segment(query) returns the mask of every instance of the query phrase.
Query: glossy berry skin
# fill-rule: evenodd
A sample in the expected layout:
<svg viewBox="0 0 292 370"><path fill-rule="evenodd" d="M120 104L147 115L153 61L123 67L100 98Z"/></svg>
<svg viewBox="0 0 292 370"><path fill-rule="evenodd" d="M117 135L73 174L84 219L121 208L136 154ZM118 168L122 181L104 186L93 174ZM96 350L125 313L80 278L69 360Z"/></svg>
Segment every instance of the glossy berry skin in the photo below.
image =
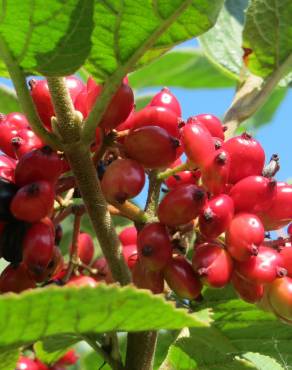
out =
<svg viewBox="0 0 292 370"><path fill-rule="evenodd" d="M162 90L153 97L149 105L152 106L163 107L168 109L175 113L178 117L181 117L182 112L181 111L181 107L179 102L177 99L166 86Z"/></svg>
<svg viewBox="0 0 292 370"><path fill-rule="evenodd" d="M287 229L288 236L289 234L291 237L292 233L292 223L290 223Z"/></svg>
<svg viewBox="0 0 292 370"><path fill-rule="evenodd" d="M0 292L3 293L12 292L19 293L27 289L35 288L36 284L35 283L30 276L26 267L24 264L19 264L17 267L10 264L3 270L0 276Z"/></svg>
<svg viewBox="0 0 292 370"><path fill-rule="evenodd" d="M198 114L200 115L193 116L187 121L189 122L198 123L204 126L209 131L212 136L213 137L220 138L218 139L224 140L224 132L222 122L215 116L211 114Z"/></svg>
<svg viewBox="0 0 292 370"><path fill-rule="evenodd" d="M148 168L155 169L164 168L171 164L177 158L177 150L179 142L171 136L169 134L165 129L157 126L147 126L139 128L130 131L129 135L125 138L124 147L126 152L129 157L135 160L145 167Z"/></svg>
<svg viewBox="0 0 292 370"><path fill-rule="evenodd" d="M127 119L131 112L134 106L134 97L133 92L131 88L128 84L122 83L113 97L106 110L101 120L100 127L108 130L116 128L120 124ZM87 105L88 113L92 109L102 90L102 86L98 85L91 79L87 85Z"/></svg>
<svg viewBox="0 0 292 370"><path fill-rule="evenodd" d="M275 180L267 178L260 176L249 176L237 182L232 188L229 194L233 200L236 213L241 212L246 212L256 214L260 212L268 210L271 206L273 200L276 196L277 189Z"/></svg>
<svg viewBox="0 0 292 370"><path fill-rule="evenodd" d="M93 288L97 286L97 284L96 280L89 276L81 275L79 276L75 276L71 277L69 281L66 284L66 286L85 287L91 287Z"/></svg>
<svg viewBox="0 0 292 370"><path fill-rule="evenodd" d="M39 275L43 274L53 257L54 247L54 234L52 231L53 226L51 220L47 218L45 221L38 222L33 224L27 231L23 240L23 261L31 272L38 278L38 274Z"/></svg>
<svg viewBox="0 0 292 370"><path fill-rule="evenodd" d="M168 285L176 294L182 298L187 299L193 300L200 296L202 286L197 274L194 271L191 265L184 257L180 256L176 256L167 264L164 270L164 276L166 281Z"/></svg>
<svg viewBox="0 0 292 370"><path fill-rule="evenodd" d="M161 223L165 224L169 226L177 226L185 224L189 222L198 216L202 210L205 205L207 198L205 191L199 187L195 185L181 185L173 189L168 193L166 195L160 203L158 209L158 217Z"/></svg>
<svg viewBox="0 0 292 370"><path fill-rule="evenodd" d="M267 288L267 299L271 309L274 314L281 319L291 324L292 316L292 279L289 277L284 277L281 279L277 279L272 282Z"/></svg>
<svg viewBox="0 0 292 370"><path fill-rule="evenodd" d="M202 182L204 186L208 191L214 195L218 195L226 191L226 187L230 170L230 158L229 153L222 149L218 149L214 154L210 156L203 169L202 170Z"/></svg>
<svg viewBox="0 0 292 370"><path fill-rule="evenodd" d="M49 215L53 207L54 201L54 195L55 197L53 186L49 183L45 181L39 181L26 185L18 190L11 203L10 208L11 212L15 218L29 222L36 222L48 215Z"/></svg>
<svg viewBox="0 0 292 370"><path fill-rule="evenodd" d="M110 269L106 260L104 257L99 257L93 262L91 266L92 268L97 270L97 272L98 273L90 275L97 281L99 281L103 280L108 284L110 284L114 282Z"/></svg>
<svg viewBox="0 0 292 370"><path fill-rule="evenodd" d="M228 182L234 184L240 180L246 177L254 175L261 175L264 166L265 158L265 154L263 149L259 142L246 133L243 133L242 135L234 137L226 141L222 147L226 151L229 153L231 162L230 165L230 171L229 175Z"/></svg>
<svg viewBox="0 0 292 370"><path fill-rule="evenodd" d="M11 141L11 144L16 157L19 159L20 158L27 153L35 149L37 149L43 147L44 145L43 141L30 129L22 129L18 131L17 136L13 137Z"/></svg>
<svg viewBox="0 0 292 370"><path fill-rule="evenodd" d="M256 284L246 280L236 273L235 272L232 276L232 280L231 281L234 289L239 296L240 298L249 303L254 303L259 302L262 298L264 294L264 286L261 284Z"/></svg>
<svg viewBox="0 0 292 370"><path fill-rule="evenodd" d="M197 184L199 179L200 179L201 174L200 170L191 171L187 170L185 171L181 171L176 173L175 175L171 176L165 180L165 183L169 189L172 189L177 187L181 185L193 184Z"/></svg>
<svg viewBox="0 0 292 370"><path fill-rule="evenodd" d="M138 234L137 243L138 256L140 261L146 268L152 271L160 271L168 264L171 259L172 255L172 247L170 239L167 230L165 226L159 223L150 223L145 226Z"/></svg>
<svg viewBox="0 0 292 370"><path fill-rule="evenodd" d="M136 227L132 226L131 226L124 228L119 234L119 239L122 245L126 246L127 245L136 244L137 242L137 231Z"/></svg>
<svg viewBox="0 0 292 370"><path fill-rule="evenodd" d="M73 365L78 361L79 357L74 349L69 349L56 363L56 364L61 365L70 366L68 365Z"/></svg>
<svg viewBox="0 0 292 370"><path fill-rule="evenodd" d="M216 288L220 288L225 286L230 280L232 275L233 269L233 262L231 257L227 251L220 245L214 242L210 242L197 245L195 251L193 255L192 264L194 269L203 280L204 283L212 287Z"/></svg>
<svg viewBox="0 0 292 370"><path fill-rule="evenodd" d="M179 116L170 110L165 107L153 106L147 106L139 111L134 113L129 120L128 124L128 128L133 129L149 126L157 126L167 131L169 135L175 138L179 139L180 136L178 124L180 115Z"/></svg>
<svg viewBox="0 0 292 370"><path fill-rule="evenodd" d="M249 260L251 256L256 255L258 251L258 247L263 243L265 235L265 231L263 226L259 218L252 214L245 213L241 213L234 217L226 231L225 236L225 240L226 246L228 251L235 260L240 261L244 261Z"/></svg>
<svg viewBox="0 0 292 370"><path fill-rule="evenodd" d="M37 370L50 370L52 369L48 369L50 368L38 359L36 358L35 357L34 362L37 366Z"/></svg>
<svg viewBox="0 0 292 370"><path fill-rule="evenodd" d="M193 123L189 123L182 128L181 133L181 139L182 143L185 153L190 161L196 166L200 168L204 168L208 162L209 158L215 151L213 140L211 135L207 129L203 126L199 124Z"/></svg>
<svg viewBox="0 0 292 370"><path fill-rule="evenodd" d="M292 186L288 184L284 183L277 183L277 188L276 195L273 200L270 208L267 210L259 214L262 221L266 230L274 230L279 229L288 224L292 219Z"/></svg>
<svg viewBox="0 0 292 370"><path fill-rule="evenodd" d="M283 266L287 271L287 276L292 278L292 247L284 247L280 249L280 255L282 256L283 260Z"/></svg>
<svg viewBox="0 0 292 370"><path fill-rule="evenodd" d="M34 150L22 156L18 162L15 171L15 180L18 186L23 186L36 181L43 180L55 184L63 171L63 161L53 150L46 146L40 149Z"/></svg>
<svg viewBox="0 0 292 370"><path fill-rule="evenodd" d="M145 173L144 169L137 161L130 159L117 159L108 166L104 175L101 182L101 187L104 195L108 202L115 202L122 203L128 199L132 198L139 194L143 188L145 183Z"/></svg>
<svg viewBox="0 0 292 370"><path fill-rule="evenodd" d="M160 271L152 271L148 270L145 266L138 261L133 268L131 272L132 272L132 276L133 282L135 286L142 289L146 289L150 290L153 294L159 294L163 292L164 288L164 277L162 272Z"/></svg>
<svg viewBox="0 0 292 370"><path fill-rule="evenodd" d="M6 122L13 128L17 130L26 129L30 128L29 122L23 114L17 112L14 112L7 114L5 118L2 122Z"/></svg>
<svg viewBox="0 0 292 370"><path fill-rule="evenodd" d="M286 270L283 268L284 264L282 256L278 252L271 248L262 246L258 250L258 254L255 256L251 256L247 261L241 262L237 262L235 266L236 272L243 278L253 283L258 284L263 284L270 283L278 277L282 277L286 274Z"/></svg>
<svg viewBox="0 0 292 370"><path fill-rule="evenodd" d="M227 229L233 217L234 213L234 207L232 199L228 195L222 194L218 196L211 199L205 206L199 218L199 226L201 234L206 238L210 240L215 239Z"/></svg>
<svg viewBox="0 0 292 370"><path fill-rule="evenodd" d="M138 258L137 245L135 244L130 244L122 246L122 252L125 260L129 268L130 269L134 269L132 268L136 265Z"/></svg>
<svg viewBox="0 0 292 370"><path fill-rule="evenodd" d="M16 165L16 163L15 159L12 158L3 154L0 154L0 178L3 178L11 182L14 182L14 173Z"/></svg>
<svg viewBox="0 0 292 370"><path fill-rule="evenodd" d="M94 243L92 238L90 234L84 232L80 232L78 236L77 243L78 247L77 248L77 254L81 261L83 263L86 265L90 265L94 255ZM71 244L70 250L72 253L72 246Z"/></svg>
<svg viewBox="0 0 292 370"><path fill-rule="evenodd" d="M27 357L21 356L17 363L16 368L15 370L39 370L39 368L37 364L31 359Z"/></svg>
<svg viewBox="0 0 292 370"><path fill-rule="evenodd" d="M18 188L15 184L3 178L0 178L0 220L1 222L10 221L14 218L13 217L10 210L10 205L12 201L13 198L17 192Z"/></svg>

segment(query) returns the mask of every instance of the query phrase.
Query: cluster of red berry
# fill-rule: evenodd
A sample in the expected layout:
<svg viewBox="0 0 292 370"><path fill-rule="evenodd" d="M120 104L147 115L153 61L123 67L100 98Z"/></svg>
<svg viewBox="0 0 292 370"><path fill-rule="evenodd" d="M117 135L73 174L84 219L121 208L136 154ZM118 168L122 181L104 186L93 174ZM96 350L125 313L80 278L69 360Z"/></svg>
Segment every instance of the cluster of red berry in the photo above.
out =
<svg viewBox="0 0 292 370"><path fill-rule="evenodd" d="M73 349L67 352L57 361L54 364L48 365L45 364L37 358L32 359L31 357L21 356L20 357L16 366L16 370L66 370L68 366L74 365L78 360L78 357Z"/></svg>
<svg viewBox="0 0 292 370"><path fill-rule="evenodd" d="M146 107L135 113L133 92L125 78L104 113L91 147L103 168L98 170L103 193L107 201L115 205L123 204L140 193L145 183L145 174L156 173L158 183L162 178L167 186L167 193L159 203L156 214L146 225L137 225L126 229L119 235L124 255L132 274L134 284L140 288L150 289L154 293L164 292L164 281L180 297L191 300L200 298L203 284L216 288L221 288L230 282L241 298L251 303L257 303L287 321L292 319L292 252L290 238L273 240L267 239L265 232L282 228L292 220L292 186L286 183L278 182L273 178L279 167L277 156L273 156L269 164L265 165L265 153L259 142L246 133L225 141L224 128L218 118L207 113L191 117L185 122L181 117L181 107L175 96L166 88L156 95ZM56 189L63 174L70 169L65 159L48 148L33 134L24 116L14 113L2 118L1 124L4 134L0 141L0 148L7 156L1 155L0 171L1 181L1 255L12 264L0 275L0 288L1 292L18 291L35 286L35 282L41 282L62 277L67 272L60 251L55 245L59 235L51 221ZM102 257L93 261L94 247L90 235L81 232L78 241L78 256L83 264L92 267L91 276L72 276L70 283L95 285L96 281L104 280L108 283L113 281L106 260ZM86 118L103 88L90 77L86 85L74 77L67 77L66 82L75 108ZM31 81L31 93L39 115L46 128L51 131L54 112L47 81ZM188 159L183 166L180 158L183 152ZM113 138L108 146L104 145L107 136ZM195 230L197 240L189 242ZM195 244L192 251L187 247L191 244ZM24 271L29 278L23 279ZM188 262L191 253L192 263Z"/></svg>

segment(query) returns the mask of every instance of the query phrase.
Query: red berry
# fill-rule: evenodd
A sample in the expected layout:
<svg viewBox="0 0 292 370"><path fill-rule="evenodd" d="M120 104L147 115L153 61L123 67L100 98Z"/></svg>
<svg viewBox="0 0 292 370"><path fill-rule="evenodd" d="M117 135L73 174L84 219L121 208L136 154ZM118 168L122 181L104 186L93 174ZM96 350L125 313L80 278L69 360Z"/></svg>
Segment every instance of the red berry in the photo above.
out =
<svg viewBox="0 0 292 370"><path fill-rule="evenodd" d="M284 247L280 249L280 255L282 256L283 260L283 266L287 271L287 276L292 277L292 247Z"/></svg>
<svg viewBox="0 0 292 370"><path fill-rule="evenodd" d="M69 281L66 284L66 286L87 287L91 287L93 288L97 286L97 284L96 280L91 277L83 275L79 275L81 276L75 276L71 277Z"/></svg>
<svg viewBox="0 0 292 370"><path fill-rule="evenodd" d="M249 303L254 303L259 301L262 299L264 292L264 286L261 284L256 284L246 280L239 275L235 272L232 276L232 284L236 292L239 296L240 298Z"/></svg>
<svg viewBox="0 0 292 370"><path fill-rule="evenodd" d="M134 113L131 117L128 123L128 128L133 129L149 126L157 126L167 131L169 135L175 138L179 139L180 135L178 126L179 120L178 116L172 111L166 108L157 106L147 106L139 111Z"/></svg>
<svg viewBox="0 0 292 370"><path fill-rule="evenodd" d="M67 365L65 366L73 365L78 361L79 357L74 349L70 349L55 363L58 365Z"/></svg>
<svg viewBox="0 0 292 370"><path fill-rule="evenodd" d="M199 218L199 225L200 231L205 238L210 239L215 239L227 229L233 217L234 211L233 201L228 195L222 194L210 200L205 206Z"/></svg>
<svg viewBox="0 0 292 370"><path fill-rule="evenodd" d="M94 255L94 243L92 238L90 234L84 232L80 232L78 236L77 243L78 247L77 248L77 253L82 263L86 265L90 265ZM72 251L72 245L70 250Z"/></svg>
<svg viewBox="0 0 292 370"><path fill-rule="evenodd" d="M232 188L229 194L234 202L235 212L245 212L257 214L259 212L267 210L271 207L272 202L276 195L277 189L275 180L267 178L260 176L248 176L235 184Z"/></svg>
<svg viewBox="0 0 292 370"><path fill-rule="evenodd" d="M171 176L165 180L165 183L169 189L172 189L178 187L176 186L192 184L197 184L199 179L200 179L201 174L200 170L196 170L192 171L186 170L187 171L182 171L178 172L174 175Z"/></svg>
<svg viewBox="0 0 292 370"><path fill-rule="evenodd" d="M285 321L291 323L292 317L292 279L289 277L285 277L283 278L274 280L267 288L267 299L271 309L276 316Z"/></svg>
<svg viewBox="0 0 292 370"><path fill-rule="evenodd" d="M249 260L250 256L256 255L258 251L258 247L263 243L265 235L265 231L263 226L259 218L252 214L243 213L237 215L234 217L226 231L225 237L225 241L228 251L235 260L240 261L244 261Z"/></svg>
<svg viewBox="0 0 292 370"><path fill-rule="evenodd" d="M87 101L87 90L86 85L79 93L76 97L74 103L74 109L82 113L84 119L87 118L88 114Z"/></svg>
<svg viewBox="0 0 292 370"><path fill-rule="evenodd" d="M163 292L164 288L164 280L163 273L160 271L151 271L147 269L146 269L144 265L138 261L134 266L132 270L132 274L133 282L138 288L151 290L153 294L159 294Z"/></svg>
<svg viewBox="0 0 292 370"><path fill-rule="evenodd" d="M131 130L129 134L125 139L125 150L129 157L135 160L147 168L157 169L160 168L164 168L171 164L177 158L177 149L179 145L179 141L171 136L169 134L165 129L157 126L147 126L132 130Z"/></svg>
<svg viewBox="0 0 292 370"><path fill-rule="evenodd" d="M263 149L259 142L246 133L243 133L242 135L234 137L230 139L225 142L222 148L229 153L231 162L230 165L230 171L229 175L228 182L233 184L244 178L248 176L257 175L261 175L264 166L265 158L265 154Z"/></svg>
<svg viewBox="0 0 292 370"><path fill-rule="evenodd" d="M181 139L183 147L188 158L194 165L200 168L205 167L210 157L215 151L213 140L211 135L207 129L203 126L199 124L194 123L190 123L182 128L181 133Z"/></svg>
<svg viewBox="0 0 292 370"><path fill-rule="evenodd" d="M106 283L109 284L114 282L112 275L107 262L105 258L103 257L99 257L93 262L91 266L92 268L97 270L97 273L92 275L93 278L98 281L103 280L105 280Z"/></svg>
<svg viewBox="0 0 292 370"><path fill-rule="evenodd" d="M273 200L270 208L267 210L259 214L259 216L263 223L266 230L275 230L281 228L286 225L291 221L292 217L292 186L285 183L277 183L277 188L276 195Z"/></svg>
<svg viewBox="0 0 292 370"><path fill-rule="evenodd" d="M38 359L36 358L35 357L34 362L37 366L37 370L50 370L48 366L47 366L42 362Z"/></svg>
<svg viewBox="0 0 292 370"><path fill-rule="evenodd" d="M43 142L39 137L35 135L33 131L29 129L22 129L18 131L17 136L14 137L11 141L13 148L14 151L17 158L20 158L27 153L35 149L38 149L44 146Z"/></svg>
<svg viewBox="0 0 292 370"><path fill-rule="evenodd" d="M212 136L218 138L222 140L224 140L224 132L223 128L222 123L217 117L211 114L198 114L200 115L192 116L189 120L188 118L188 123L192 122L194 123L198 123L204 126L209 131Z"/></svg>
<svg viewBox="0 0 292 370"><path fill-rule="evenodd" d="M37 364L31 359L27 357L21 356L18 361L16 366L15 370L39 370L39 368Z"/></svg>
<svg viewBox="0 0 292 370"><path fill-rule="evenodd" d="M14 266L10 264L3 270L0 276L0 292L4 293L9 292L13 292L18 293L23 291L27 289L35 288L36 284L35 283L30 276L28 272L27 267L23 264L17 265L19 266Z"/></svg>
<svg viewBox="0 0 292 370"><path fill-rule="evenodd" d="M1 122L7 122L13 128L17 130L26 129L30 128L29 122L23 114L17 112L13 112L6 115L5 119Z"/></svg>
<svg viewBox="0 0 292 370"><path fill-rule="evenodd" d="M152 106L163 107L168 109L172 111L179 117L181 117L181 107L179 102L177 99L166 86L162 90L153 97L149 105Z"/></svg>
<svg viewBox="0 0 292 370"><path fill-rule="evenodd" d="M185 224L197 217L202 210L205 205L206 201L206 194L204 190L199 187L195 185L182 185L178 187L171 190L163 199L159 205L158 212L158 217L161 223L165 224L169 226L176 226Z"/></svg>
<svg viewBox="0 0 292 370"><path fill-rule="evenodd" d="M183 256L178 256L171 259L164 269L164 276L166 281L169 286L176 294L182 298L189 299L191 300L196 298L200 295L202 287L197 275L194 271L191 265Z"/></svg>
<svg viewBox="0 0 292 370"><path fill-rule="evenodd" d="M220 288L226 285L230 281L233 270L233 262L231 257L227 251L220 245L216 243L209 243L211 242L197 245L193 255L192 264L195 270L202 279L203 277L203 282L212 287L216 288Z"/></svg>
<svg viewBox="0 0 292 370"><path fill-rule="evenodd" d="M170 239L167 230L165 226L159 223L152 223L148 224L139 232L137 240L137 246L139 259L144 266L148 269L152 271L158 271L163 269L169 262L171 258L172 254L172 247Z"/></svg>
<svg viewBox="0 0 292 370"><path fill-rule="evenodd" d="M13 215L18 219L33 223L38 221L49 214L53 208L54 200L54 190L51 184L45 181L39 181L23 186L25 187L20 188L14 197L10 205L10 209Z"/></svg>
<svg viewBox="0 0 292 370"><path fill-rule="evenodd" d="M119 234L119 239L122 245L126 246L127 245L136 244L137 242L137 231L136 227L132 226L131 226L124 228Z"/></svg>
<svg viewBox="0 0 292 370"><path fill-rule="evenodd" d="M16 163L15 159L12 158L3 154L0 154L0 177L12 182L14 182L14 173L16 165Z"/></svg>
<svg viewBox="0 0 292 370"><path fill-rule="evenodd" d="M135 244L128 244L123 246L122 247L122 252L125 260L129 268L132 269L135 265L137 262L138 258L137 245Z"/></svg>
<svg viewBox="0 0 292 370"><path fill-rule="evenodd" d="M137 162L133 160L129 159L117 159L108 166L104 175L101 182L101 187L105 197L108 202L115 202L122 203L128 199L132 198L139 194L143 188L145 181L145 175L144 168Z"/></svg>
<svg viewBox="0 0 292 370"><path fill-rule="evenodd" d="M290 223L287 229L287 232L289 236L292 236L292 223Z"/></svg>
<svg viewBox="0 0 292 370"><path fill-rule="evenodd" d="M18 134L18 130L13 127L6 121L2 121L0 124L1 135L0 136L0 149L7 155L13 158L16 158L15 153L15 152L11 143L11 140Z"/></svg>
<svg viewBox="0 0 292 370"><path fill-rule="evenodd" d="M257 284L261 284L270 283L278 277L282 277L286 274L286 270L283 268L284 264L282 256L278 252L271 248L262 246L258 250L258 254L255 256L251 256L247 261L241 262L237 262L235 266L236 272L243 278L253 283Z"/></svg>
<svg viewBox="0 0 292 370"><path fill-rule="evenodd" d="M18 185L23 186L32 182L42 180L50 182L54 185L63 171L63 162L59 156L48 147L47 146L40 149L37 149L25 154L18 162L15 171L15 180Z"/></svg>
<svg viewBox="0 0 292 370"><path fill-rule="evenodd" d="M202 182L205 187L214 195L218 195L226 190L226 187L230 170L230 158L229 153L221 149L214 152L214 154L210 156L203 169L202 170Z"/></svg>

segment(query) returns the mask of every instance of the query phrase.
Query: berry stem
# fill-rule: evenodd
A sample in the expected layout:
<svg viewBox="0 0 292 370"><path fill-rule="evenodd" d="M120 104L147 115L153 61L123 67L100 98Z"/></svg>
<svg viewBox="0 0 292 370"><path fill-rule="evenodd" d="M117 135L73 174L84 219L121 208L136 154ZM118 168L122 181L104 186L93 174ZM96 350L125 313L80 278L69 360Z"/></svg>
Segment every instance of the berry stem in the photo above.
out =
<svg viewBox="0 0 292 370"><path fill-rule="evenodd" d="M225 134L225 138L229 138L232 137L239 124L256 113L268 99L275 88L283 77L288 72L292 65L292 54L290 54L284 62L268 77L264 81L262 78L252 75L249 76L235 94L232 104L225 114L223 122L228 128Z"/></svg>
<svg viewBox="0 0 292 370"><path fill-rule="evenodd" d="M191 163L187 162L173 168L170 168L164 171L157 174L157 179L162 181L166 179L171 176L175 175L177 173L182 171L189 170L190 168L190 164Z"/></svg>
<svg viewBox="0 0 292 370"><path fill-rule="evenodd" d="M36 134L47 144L52 148L62 150L62 145L57 136L50 132L45 129L37 113L33 102L26 82L24 73L12 56L6 44L0 36L0 54L2 58L5 63L16 91L21 107L24 113L27 117L29 121L31 127Z"/></svg>
<svg viewBox="0 0 292 370"><path fill-rule="evenodd" d="M113 204L114 208L120 211L121 215L122 215L135 222L138 223L142 224L147 222L147 217L146 213L142 211L139 207L129 201L125 201L123 204L115 203Z"/></svg>
<svg viewBox="0 0 292 370"><path fill-rule="evenodd" d="M156 218L156 213L159 201L160 191L162 183L162 181L158 179L158 174L159 174L157 170L151 170L149 174L149 185L147 198L145 207L145 211L149 218Z"/></svg>

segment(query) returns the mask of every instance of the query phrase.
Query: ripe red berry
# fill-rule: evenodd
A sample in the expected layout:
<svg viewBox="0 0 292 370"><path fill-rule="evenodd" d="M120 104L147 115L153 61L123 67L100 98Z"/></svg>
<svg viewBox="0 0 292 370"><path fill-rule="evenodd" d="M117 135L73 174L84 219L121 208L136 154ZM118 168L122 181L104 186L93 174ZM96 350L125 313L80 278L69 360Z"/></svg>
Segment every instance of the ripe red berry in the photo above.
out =
<svg viewBox="0 0 292 370"><path fill-rule="evenodd" d="M78 361L79 357L74 349L70 349L55 363L58 365L64 365L66 366L73 365Z"/></svg>
<svg viewBox="0 0 292 370"><path fill-rule="evenodd" d="M114 282L110 269L106 260L104 257L99 257L93 262L91 266L92 268L97 270L97 273L91 275L94 279L98 281L103 280L108 284L109 284Z"/></svg>
<svg viewBox="0 0 292 370"><path fill-rule="evenodd" d="M249 303L254 303L258 302L262 299L264 292L264 286L261 284L256 284L246 280L239 275L235 272L232 276L232 284L236 292L239 296L240 298Z"/></svg>
<svg viewBox="0 0 292 370"><path fill-rule="evenodd" d="M205 206L199 218L199 225L200 231L205 238L210 239L215 239L227 229L233 217L234 211L233 201L228 195L222 194L210 200Z"/></svg>
<svg viewBox="0 0 292 370"><path fill-rule="evenodd" d="M37 370L51 370L51 369L38 359L36 358L35 357L34 361L37 366ZM65 370L63 369L58 369L61 370Z"/></svg>
<svg viewBox="0 0 292 370"><path fill-rule="evenodd" d="M218 195L225 191L226 189L228 178L230 171L230 158L229 153L222 149L218 149L215 153L211 155L205 165L205 166L202 170L202 182L204 186L208 189L208 191L214 195Z"/></svg>
<svg viewBox="0 0 292 370"><path fill-rule="evenodd" d="M215 116L211 114L198 114L200 115L193 116L188 119L188 123L192 122L194 123L198 123L206 127L212 136L218 138L222 140L224 140L224 132L222 122Z"/></svg>
<svg viewBox="0 0 292 370"><path fill-rule="evenodd" d="M96 280L89 276L81 275L79 276L75 276L71 277L69 281L66 284L66 286L85 287L91 287L93 288L97 286L97 284Z"/></svg>
<svg viewBox="0 0 292 370"><path fill-rule="evenodd" d="M182 298L189 299L191 300L196 298L200 295L202 287L201 283L197 275L194 271L191 265L183 256L178 256L171 259L164 269L164 276L166 281L169 286L176 294Z"/></svg>
<svg viewBox="0 0 292 370"><path fill-rule="evenodd" d="M13 112L8 114L7 114L5 118L2 122L7 122L13 128L17 130L26 129L30 128L29 122L28 121L24 115L18 112Z"/></svg>
<svg viewBox="0 0 292 370"><path fill-rule="evenodd" d="M15 370L39 370L39 368L37 364L31 359L27 357L21 356L18 361L16 366Z"/></svg>
<svg viewBox="0 0 292 370"><path fill-rule="evenodd" d="M143 188L145 181L145 174L144 169L139 163L134 160L128 159L117 159L108 166L104 175L101 182L101 187L104 195L108 202L115 202L122 203L128 199L132 198L139 194Z"/></svg>
<svg viewBox="0 0 292 370"><path fill-rule="evenodd" d="M249 176L237 182L232 188L229 194L234 202L235 212L245 212L257 214L259 212L268 210L271 206L272 202L276 195L277 189L276 185L276 181L272 179L259 176Z"/></svg>
<svg viewBox="0 0 292 370"><path fill-rule="evenodd" d="M276 316L285 321L291 323L292 317L292 279L289 277L285 277L283 278L274 280L267 288L267 299L271 309Z"/></svg>
<svg viewBox="0 0 292 370"><path fill-rule="evenodd" d="M198 274L203 280L203 282L212 287L216 288L220 288L226 285L230 281L233 270L233 262L231 257L227 251L220 245L214 242L210 242L197 245L193 255L192 264L195 270Z"/></svg>
<svg viewBox="0 0 292 370"><path fill-rule="evenodd" d="M259 142L246 133L243 133L242 135L234 137L230 139L225 142L222 148L229 153L231 162L230 165L230 171L229 175L228 182L233 184L242 179L248 176L257 175L261 175L264 166L265 158L265 154L263 149Z"/></svg>
<svg viewBox="0 0 292 370"><path fill-rule="evenodd" d="M213 140L211 135L207 129L203 126L199 124L193 123L189 123L182 128L181 133L181 139L183 147L188 158L194 165L200 168L205 167L210 157L215 151Z"/></svg>
<svg viewBox="0 0 292 370"><path fill-rule="evenodd" d="M275 230L281 228L286 225L291 221L292 217L292 186L285 183L277 183L277 188L276 195L273 200L270 208L267 210L259 214L259 216L263 223L266 230Z"/></svg>
<svg viewBox="0 0 292 370"><path fill-rule="evenodd" d="M282 277L286 274L286 270L283 268L284 264L282 256L278 252L271 248L262 246L258 248L258 253L256 256L252 256L247 260L243 262L237 262L235 266L236 272L243 278L253 283L258 284L263 284L270 283L278 277Z"/></svg>
<svg viewBox="0 0 292 370"><path fill-rule="evenodd" d="M156 126L146 126L137 129L131 130L129 134L125 139L124 147L128 156L135 160L145 167L155 169L164 168L171 164L177 158L177 149L180 145L178 140L169 135L169 133L163 128Z"/></svg>
<svg viewBox="0 0 292 370"><path fill-rule="evenodd" d="M13 127L6 121L2 121L0 124L1 133L0 138L0 149L7 155L13 158L16 158L15 153L15 152L11 143L11 140L18 134L18 130Z"/></svg>
<svg viewBox="0 0 292 370"><path fill-rule="evenodd" d="M135 129L147 126L157 126L167 131L169 135L175 138L179 139L180 135L178 126L179 120L178 115L172 111L164 107L154 106L147 106L139 111L134 113L129 120L128 125L128 129Z"/></svg>
<svg viewBox="0 0 292 370"><path fill-rule="evenodd" d="M160 222L169 226L176 226L185 224L189 222L198 216L202 210L205 205L207 197L205 191L201 188L195 185L182 185L178 187L173 189L168 193L166 195L160 203L157 212Z"/></svg>
<svg viewBox="0 0 292 370"><path fill-rule="evenodd" d="M162 90L153 97L149 105L152 106L163 107L168 109L172 111L179 117L181 117L181 107L179 102L177 99L166 86Z"/></svg>
<svg viewBox="0 0 292 370"><path fill-rule="evenodd" d="M287 229L287 231L288 235L292 236L292 223L290 223Z"/></svg>
<svg viewBox="0 0 292 370"><path fill-rule="evenodd" d="M137 245L135 244L128 244L122 246L122 252L125 260L129 268L131 269L136 265L138 258Z"/></svg>
<svg viewBox="0 0 292 370"><path fill-rule="evenodd" d="M153 294L159 294L163 292L164 288L164 280L163 273L160 271L151 271L146 268L143 264L138 261L134 266L131 272L132 272L132 276L133 282L138 288L151 290Z"/></svg>
<svg viewBox="0 0 292 370"><path fill-rule="evenodd" d="M171 259L172 255L172 247L170 239L167 230L165 226L159 223L149 223L139 232L137 240L137 246L139 259L144 266L148 269L152 271L157 271L161 270L168 264Z"/></svg>
<svg viewBox="0 0 292 370"><path fill-rule="evenodd" d="M18 190L12 201L10 205L10 209L15 218L29 222L36 222L48 215L49 215L53 207L54 201L54 195L55 197L53 186L49 183L45 181L39 181L26 185Z"/></svg>
<svg viewBox="0 0 292 370"><path fill-rule="evenodd" d="M87 265L91 265L90 264L94 255L94 243L92 238L90 234L84 232L80 232L78 236L77 243L78 247L77 248L77 254L83 264ZM71 244L70 251L72 251L72 246Z"/></svg>
<svg viewBox="0 0 292 370"><path fill-rule="evenodd" d="M11 182L14 182L14 173L16 165L16 163L15 159L12 158L3 154L0 154L0 178L3 178Z"/></svg>
<svg viewBox="0 0 292 370"><path fill-rule="evenodd" d="M186 170L187 171L182 171L178 172L174 175L171 176L165 180L165 183L169 189L172 189L178 187L176 186L192 184L197 184L199 179L200 179L201 174L200 170L196 170L192 171Z"/></svg>
<svg viewBox="0 0 292 370"><path fill-rule="evenodd" d="M45 270L47 269L48 265L52 259L54 250L54 234L52 231L52 222L48 219L44 222L38 222L33 224L28 230L25 235L22 246L23 246L23 261L36 278L37 282L38 275L42 275ZM50 221L51 225L48 223Z"/></svg>
<svg viewBox="0 0 292 370"><path fill-rule="evenodd" d="M291 277L292 279L292 247L284 247L280 249L280 255L282 256L283 262L283 266L287 271L287 276Z"/></svg>
<svg viewBox="0 0 292 370"><path fill-rule="evenodd" d="M30 129L22 129L18 131L17 136L13 137L11 141L11 144L17 158L20 158L27 153L35 149L38 149L44 146L44 144L42 140Z"/></svg>
<svg viewBox="0 0 292 370"><path fill-rule="evenodd" d="M263 226L259 218L252 214L243 213L235 216L226 231L225 238L226 247L228 251L235 260L240 261L244 261L249 260L250 256L256 255L258 251L258 247L261 245L264 240L265 235L265 231Z"/></svg>
<svg viewBox="0 0 292 370"><path fill-rule="evenodd" d="M137 231L136 227L132 226L131 226L124 228L119 234L119 239L122 245L127 245L136 244L137 242Z"/></svg>
<svg viewBox="0 0 292 370"><path fill-rule="evenodd" d="M28 272L27 267L23 264L19 264L18 266L14 266L10 264L3 270L0 276L0 292L4 293L9 292L13 292L18 293L23 291L27 289L35 288L36 284L30 276Z"/></svg>

